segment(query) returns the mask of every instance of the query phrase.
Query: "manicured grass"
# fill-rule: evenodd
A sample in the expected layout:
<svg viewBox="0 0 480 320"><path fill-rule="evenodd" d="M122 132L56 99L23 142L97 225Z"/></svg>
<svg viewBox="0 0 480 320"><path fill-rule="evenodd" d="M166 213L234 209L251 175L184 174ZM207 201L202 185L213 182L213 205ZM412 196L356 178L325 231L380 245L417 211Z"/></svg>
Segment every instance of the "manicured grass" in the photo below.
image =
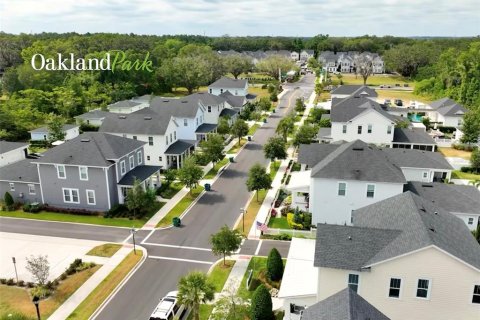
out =
<svg viewBox="0 0 480 320"><path fill-rule="evenodd" d="M237 292L238 296L239 296L245 299L251 299L255 290L250 291L247 289L246 284L249 272L249 270L253 270L252 281L258 281L258 284L260 284L265 281L266 281L265 277L267 261L267 257L253 257L250 261L239 288ZM279 288L280 286L280 282L271 283L269 284ZM283 264L285 268L286 260L287 259L283 258Z"/></svg>
<svg viewBox="0 0 480 320"><path fill-rule="evenodd" d="M91 276L101 267L97 265L98 266L73 274L59 284L57 288L49 298L40 301L40 310L42 319L46 319L84 283ZM36 319L36 312L27 289L13 286L0 285L0 318L7 317L8 314L13 313L13 314L17 313L22 314L33 319Z"/></svg>
<svg viewBox="0 0 480 320"><path fill-rule="evenodd" d="M240 142L240 146L238 143L238 138L233 139L236 141L235 145L225 153L230 154L234 154L238 152L239 150L247 141L245 138L242 138Z"/></svg>
<svg viewBox="0 0 480 320"><path fill-rule="evenodd" d="M396 84L400 84L403 88L404 83L408 83L411 88L415 84L410 80L401 76L397 75L373 75L367 78L367 85L370 86L391 85L392 87ZM359 74L356 78L354 74L343 73L342 76L342 80L345 85L363 85L363 79ZM337 79L336 75L332 75L332 79Z"/></svg>
<svg viewBox="0 0 480 320"><path fill-rule="evenodd" d="M108 243L93 248L86 254L88 255L104 257L110 257L114 255L122 246L123 245L118 244Z"/></svg>
<svg viewBox="0 0 480 320"><path fill-rule="evenodd" d="M254 135L254 134L256 131L260 126L260 125L256 123L254 124L249 128L248 135Z"/></svg>
<svg viewBox="0 0 480 320"><path fill-rule="evenodd" d="M215 285L215 292L221 292L230 273L235 263L235 260L226 260L225 263L225 267L223 264L223 260L216 264L212 270L212 271L208 276L209 280Z"/></svg>
<svg viewBox="0 0 480 320"><path fill-rule="evenodd" d="M43 211L36 213L23 212L23 210L9 211L0 211L0 216L5 217L9 217L40 220L65 222L80 223L99 225L122 227L131 227L140 228L166 203L157 202L155 206L150 211L150 212L140 219L116 218L105 218L102 216L89 216Z"/></svg>
<svg viewBox="0 0 480 320"><path fill-rule="evenodd" d="M177 88L173 88L172 92L165 93L161 94L163 93L158 94L158 96L163 96L170 97L168 96L177 97L181 97L189 95L187 89L183 87L179 87ZM207 86L201 86L203 87L199 87L198 90L195 90L193 91L194 93L199 92L205 92L209 89L208 88Z"/></svg>
<svg viewBox="0 0 480 320"><path fill-rule="evenodd" d="M462 172L459 170L453 170L452 173L451 178L454 179L459 179L476 180L480 180L480 174L478 174Z"/></svg>
<svg viewBox="0 0 480 320"><path fill-rule="evenodd" d="M100 305L113 291L126 276L137 264L141 259L144 252L138 249L136 255L132 252L103 280L73 312L67 319L77 319L79 320L88 319Z"/></svg>
<svg viewBox="0 0 480 320"><path fill-rule="evenodd" d="M170 199L178 193L184 186L181 182L173 182L167 187L166 188L166 184L162 184L162 185L160 188L159 194L162 198L166 199Z"/></svg>
<svg viewBox="0 0 480 320"><path fill-rule="evenodd" d="M166 227L171 225L173 217L180 217L183 213L198 196L203 190L203 186L198 186L193 189L191 193L187 193L169 212L157 225L156 227Z"/></svg>
<svg viewBox="0 0 480 320"><path fill-rule="evenodd" d="M270 176L272 180L274 179L279 169L281 162L279 161L274 161L270 163Z"/></svg>
<svg viewBox="0 0 480 320"><path fill-rule="evenodd" d="M444 155L446 157L457 157L462 158L468 160L470 160L471 156L471 151L459 150L452 148L442 147L438 147L438 151Z"/></svg>
<svg viewBox="0 0 480 320"><path fill-rule="evenodd" d="M246 213L244 218L245 224L245 229L243 233L246 237L248 234L254 222L258 212L266 196L267 192L267 190L261 190L259 191L258 192L258 202L256 197L257 195L257 191L249 204L247 208L247 213ZM239 224L236 228L237 230L242 231L242 221L240 218L239 223Z"/></svg>
<svg viewBox="0 0 480 320"><path fill-rule="evenodd" d="M207 172L207 173L204 177L204 179L213 179L217 174L219 170L229 162L229 158L225 158L218 162L217 162L213 168Z"/></svg>
<svg viewBox="0 0 480 320"><path fill-rule="evenodd" d="M214 306L213 304L201 304L199 310L199 319L202 320L208 320L213 310ZM193 313L191 312L188 317L188 320L193 320Z"/></svg>
<svg viewBox="0 0 480 320"><path fill-rule="evenodd" d="M268 225L269 228L280 229L290 229L290 226L288 225L286 217L279 217L277 218L270 218Z"/></svg>
<svg viewBox="0 0 480 320"><path fill-rule="evenodd" d="M268 97L270 96L270 92L269 94L268 89L262 89L261 86L249 86L248 91L251 94L253 94L257 96L257 99L259 99L263 97Z"/></svg>
<svg viewBox="0 0 480 320"><path fill-rule="evenodd" d="M378 96L377 100L381 102L382 102L386 99L391 99L392 101L395 99L399 99L403 100L403 104L408 106L412 100L419 101L423 103L428 103L432 101L429 97L417 95L410 91L393 90L387 89L382 89L380 90L375 90L378 94Z"/></svg>

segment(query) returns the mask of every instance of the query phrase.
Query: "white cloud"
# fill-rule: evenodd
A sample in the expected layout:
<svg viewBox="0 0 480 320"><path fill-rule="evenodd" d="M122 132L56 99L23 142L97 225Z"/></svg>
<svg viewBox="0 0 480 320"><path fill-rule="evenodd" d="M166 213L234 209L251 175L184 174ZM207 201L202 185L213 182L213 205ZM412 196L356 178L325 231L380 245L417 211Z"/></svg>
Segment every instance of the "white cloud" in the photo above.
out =
<svg viewBox="0 0 480 320"><path fill-rule="evenodd" d="M89 0L0 0L0 30L14 33L27 32L109 32L151 34L203 34L215 36L226 34L235 35L288 35L311 36L319 33L342 36L348 36L368 34L412 36L410 35L469 36L480 34L480 8L476 0L383 0L342 1L336 0L194 0L111 0L101 1Z"/></svg>

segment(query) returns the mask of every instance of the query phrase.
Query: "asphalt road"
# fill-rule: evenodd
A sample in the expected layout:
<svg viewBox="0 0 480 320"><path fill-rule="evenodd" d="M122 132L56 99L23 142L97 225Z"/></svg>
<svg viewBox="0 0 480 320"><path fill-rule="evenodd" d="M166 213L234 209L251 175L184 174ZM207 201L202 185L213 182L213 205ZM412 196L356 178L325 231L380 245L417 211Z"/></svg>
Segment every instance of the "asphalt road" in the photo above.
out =
<svg viewBox="0 0 480 320"><path fill-rule="evenodd" d="M212 191L205 193L182 220L182 227L158 230L153 231L144 241L142 245L147 249L149 257L98 315L96 319L106 320L120 319L135 320L148 318L160 299L169 291L176 289L179 278L192 270L200 270L207 271L213 262L218 259L210 253L209 236L225 225L232 227L239 216L241 207L244 207L250 196L245 186L249 168L257 162L265 165L269 162L264 157L262 147L269 137L275 135L275 129L281 118L291 110L295 103L295 98L302 97L308 99L314 88L314 76L308 74L298 82L284 87L287 91L279 102L278 111L269 118L267 124L258 129L253 138L253 142L249 143L236 158L235 162L228 167L212 186ZM262 245L258 249L258 242L248 241L239 254L253 254L258 250L258 255L267 255L273 246L278 247L284 257L288 254L289 243L282 242L262 241Z"/></svg>

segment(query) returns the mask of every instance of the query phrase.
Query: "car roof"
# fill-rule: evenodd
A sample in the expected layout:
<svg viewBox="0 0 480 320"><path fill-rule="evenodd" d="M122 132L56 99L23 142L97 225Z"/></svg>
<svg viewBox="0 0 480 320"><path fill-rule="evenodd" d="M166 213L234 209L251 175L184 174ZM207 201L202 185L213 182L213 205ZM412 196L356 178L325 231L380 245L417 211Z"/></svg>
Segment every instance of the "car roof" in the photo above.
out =
<svg viewBox="0 0 480 320"><path fill-rule="evenodd" d="M151 317L158 318L164 318L166 319L168 312L171 311L176 302L176 297L174 296L165 296L159 303L152 314Z"/></svg>

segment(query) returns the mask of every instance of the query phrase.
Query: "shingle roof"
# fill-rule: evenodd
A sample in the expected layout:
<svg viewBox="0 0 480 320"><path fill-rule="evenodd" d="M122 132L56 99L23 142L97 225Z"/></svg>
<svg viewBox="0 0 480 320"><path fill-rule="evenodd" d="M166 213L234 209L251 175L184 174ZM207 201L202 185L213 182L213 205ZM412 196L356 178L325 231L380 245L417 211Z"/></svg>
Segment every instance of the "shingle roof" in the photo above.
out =
<svg viewBox="0 0 480 320"><path fill-rule="evenodd" d="M48 127L44 126L45 127L42 127L29 131L31 133L46 133L49 131ZM66 124L62 126L62 131L66 131L74 128L78 128L79 126L80 125L72 124Z"/></svg>
<svg viewBox="0 0 480 320"><path fill-rule="evenodd" d="M32 159L26 159L8 165L0 168L0 180L7 181L14 181L31 182L38 183L39 181L38 173L36 164L32 163Z"/></svg>
<svg viewBox="0 0 480 320"><path fill-rule="evenodd" d="M394 128L394 135L393 142L405 143L424 144L428 144L435 145L436 143L432 137L428 135L428 133L421 129L405 128Z"/></svg>
<svg viewBox="0 0 480 320"><path fill-rule="evenodd" d="M8 141L0 140L0 154L1 154L17 149L28 146L28 143L20 142L12 142Z"/></svg>
<svg viewBox="0 0 480 320"><path fill-rule="evenodd" d="M66 164L90 166L98 166L103 167L112 165L112 160L116 160L140 147L146 143L144 142L99 132L86 132L77 137L51 149L44 153L42 157L32 162L45 163Z"/></svg>
<svg viewBox="0 0 480 320"><path fill-rule="evenodd" d="M369 146L364 142L360 140L357 140L341 145L326 156L312 168L312 178L317 178L336 179L398 183L405 183L406 181L402 172L399 167L387 160L383 152L379 149L373 146Z"/></svg>
<svg viewBox="0 0 480 320"><path fill-rule="evenodd" d="M437 152L426 151L406 149L400 149L386 148L382 150L391 163L393 163L399 167L406 168L404 167L415 168L426 168L448 170L453 170L453 168L447 160L443 156L443 155Z"/></svg>
<svg viewBox="0 0 480 320"><path fill-rule="evenodd" d="M155 173L159 171L162 168L159 166L143 165L135 167L132 171L131 169L119 182L118 185L130 186L134 184L134 182L137 178L141 183L147 179Z"/></svg>
<svg viewBox="0 0 480 320"><path fill-rule="evenodd" d="M467 109L453 100L449 98L446 97L432 102L431 101L430 106L431 108L437 110L437 112L445 116L456 116L460 117L464 115L467 111Z"/></svg>
<svg viewBox="0 0 480 320"><path fill-rule="evenodd" d="M184 99L195 101L199 101L205 106L211 106L218 105L225 102L226 100L224 97L211 94L207 92L198 92L185 97Z"/></svg>
<svg viewBox="0 0 480 320"><path fill-rule="evenodd" d="M151 102L149 109L155 112L159 115L163 117L171 117L169 116L184 118L194 118L196 115L200 106L198 99L194 99L186 97L180 98L181 99L172 98L154 97ZM137 111L139 113L147 112L145 107L144 109Z"/></svg>
<svg viewBox="0 0 480 320"><path fill-rule="evenodd" d="M384 110L381 105L376 102L364 97L352 96L354 97L350 97L342 99L336 99L332 100L331 117L331 122L347 122L369 109L373 109L385 117L393 122L398 119Z"/></svg>
<svg viewBox="0 0 480 320"><path fill-rule="evenodd" d="M167 148L167 149L164 153L168 155L179 155L183 153L188 149L192 147L195 144L190 143L189 141L183 140L177 140Z"/></svg>
<svg viewBox="0 0 480 320"><path fill-rule="evenodd" d="M332 94L347 95L360 96L377 97L378 95L375 90L363 85L341 85L330 92Z"/></svg>
<svg viewBox="0 0 480 320"><path fill-rule="evenodd" d="M406 186L406 190L410 191L444 209L452 213L463 213L480 215L480 192L476 187L467 185L460 185L440 183L409 182Z"/></svg>
<svg viewBox="0 0 480 320"><path fill-rule="evenodd" d="M216 129L217 128L217 124L202 123L196 130L195 133L209 133Z"/></svg>
<svg viewBox="0 0 480 320"><path fill-rule="evenodd" d="M402 231L395 240L387 244L384 248L380 248L363 266L367 266L433 245L443 250L474 267L480 270L480 247L463 221L430 201L422 198L412 192L408 191L404 193L356 210L352 212L353 223L356 227L367 228L378 228Z"/></svg>
<svg viewBox="0 0 480 320"><path fill-rule="evenodd" d="M308 165L310 168L314 166L326 157L340 146L339 144L318 144L314 143L312 144L304 144L300 145L298 155L298 161L299 163Z"/></svg>
<svg viewBox="0 0 480 320"><path fill-rule="evenodd" d="M323 300L308 307L303 313L302 320L389 320L389 318L382 313L367 301L351 289L347 287L335 294Z"/></svg>
<svg viewBox="0 0 480 320"><path fill-rule="evenodd" d="M148 108L145 108L136 112L128 114L113 114L105 118L98 132L115 133L141 134L158 135L163 135L166 131L170 122L170 116L162 116Z"/></svg>
<svg viewBox="0 0 480 320"><path fill-rule="evenodd" d="M438 109L438 108L455 104L457 103L453 100L447 97L443 97L445 98L442 98L432 102L429 104L432 109Z"/></svg>
<svg viewBox="0 0 480 320"><path fill-rule="evenodd" d="M140 102L136 102L131 100L124 100L113 103L107 106L108 108L112 107L117 108L131 108L135 106L137 106L141 104Z"/></svg>
<svg viewBox="0 0 480 320"><path fill-rule="evenodd" d="M229 91L228 90L220 94L220 96L226 99L227 103L231 105L233 107L241 108L242 107L247 103L247 97L243 96L236 96L234 95Z"/></svg>
<svg viewBox="0 0 480 320"><path fill-rule="evenodd" d="M247 84L247 80L243 79L234 79L226 77L222 77L210 85L209 86L209 87L214 88L226 88L239 89L243 89L245 88Z"/></svg>
<svg viewBox="0 0 480 320"><path fill-rule="evenodd" d="M232 117L239 113L238 112L232 109L228 108L224 108L220 113L220 116L225 117Z"/></svg>
<svg viewBox="0 0 480 320"><path fill-rule="evenodd" d="M75 117L75 118L86 119L101 119L106 117L107 116L112 114L112 113L105 111L101 111L103 110L95 109L97 110L92 110L88 112Z"/></svg>

